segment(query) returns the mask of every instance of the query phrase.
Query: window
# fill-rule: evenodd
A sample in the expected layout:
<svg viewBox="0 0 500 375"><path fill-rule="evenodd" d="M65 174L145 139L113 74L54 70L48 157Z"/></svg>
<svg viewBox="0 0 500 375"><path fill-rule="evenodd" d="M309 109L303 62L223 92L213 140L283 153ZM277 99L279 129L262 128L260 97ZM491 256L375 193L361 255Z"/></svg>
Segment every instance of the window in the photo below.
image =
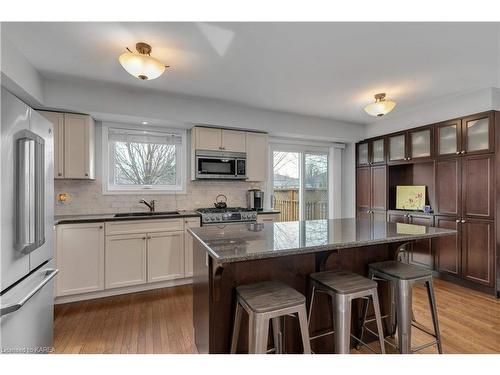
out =
<svg viewBox="0 0 500 375"><path fill-rule="evenodd" d="M341 180L338 165L341 161L336 151L338 147L342 149L343 145L331 144L309 141L300 141L280 139L272 139L270 146L270 178L268 182L268 189L271 193L270 205L280 212L280 221L315 220L326 219L341 216L341 207L336 196L342 194L338 185Z"/></svg>
<svg viewBox="0 0 500 375"><path fill-rule="evenodd" d="M163 193L183 191L184 187L185 166L183 161L186 160L185 149L185 131L169 130L170 131L155 129L134 129L126 127L118 127L104 125L103 130L103 182L103 189L108 193L144 192L153 193Z"/></svg>

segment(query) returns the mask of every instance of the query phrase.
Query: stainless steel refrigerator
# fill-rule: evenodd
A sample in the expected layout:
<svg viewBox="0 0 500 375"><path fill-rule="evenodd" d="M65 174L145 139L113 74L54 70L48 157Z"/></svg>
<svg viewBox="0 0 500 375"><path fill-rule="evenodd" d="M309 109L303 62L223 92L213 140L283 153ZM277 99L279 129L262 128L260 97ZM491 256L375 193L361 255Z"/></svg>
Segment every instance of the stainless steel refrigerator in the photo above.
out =
<svg viewBox="0 0 500 375"><path fill-rule="evenodd" d="M1 229L0 247L1 252L0 333L0 347L2 353L43 353L52 351L53 339L53 321L54 277L57 273L53 263L53 209L54 205L53 190L53 133L52 124L8 91L1 88L1 158L0 163L1 185L1 199L0 203Z"/></svg>

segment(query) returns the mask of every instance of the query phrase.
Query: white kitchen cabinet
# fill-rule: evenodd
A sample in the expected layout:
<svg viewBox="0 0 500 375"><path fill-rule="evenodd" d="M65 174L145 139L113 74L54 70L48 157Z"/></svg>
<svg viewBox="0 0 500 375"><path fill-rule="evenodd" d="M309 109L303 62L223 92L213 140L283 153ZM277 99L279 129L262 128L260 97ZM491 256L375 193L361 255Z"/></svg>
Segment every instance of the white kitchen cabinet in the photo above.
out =
<svg viewBox="0 0 500 375"><path fill-rule="evenodd" d="M246 143L247 165L247 173L248 181L267 181L268 162L268 135L261 133L246 132Z"/></svg>
<svg viewBox="0 0 500 375"><path fill-rule="evenodd" d="M281 214L275 213L277 214L272 213L274 214L258 214L257 217L257 222L263 222L261 223L272 222L278 222L279 220L279 215Z"/></svg>
<svg viewBox="0 0 500 375"><path fill-rule="evenodd" d="M64 114L58 112L40 111L38 112L53 124L54 146L54 179L60 179L64 178Z"/></svg>
<svg viewBox="0 0 500 375"><path fill-rule="evenodd" d="M185 220L184 244L185 273L185 277L193 277L193 238L191 234L186 231L190 228L195 228L200 227L200 218L189 218Z"/></svg>
<svg viewBox="0 0 500 375"><path fill-rule="evenodd" d="M147 234L132 234L130 235L124 235L106 236L105 253L105 285L106 289L142 284L147 282Z"/></svg>
<svg viewBox="0 0 500 375"><path fill-rule="evenodd" d="M225 151L234 152L245 152L246 148L246 137L245 132L241 131L230 130L222 129L221 140L221 150Z"/></svg>
<svg viewBox="0 0 500 375"><path fill-rule="evenodd" d="M184 277L184 231L176 232L164 232L148 234L147 239L148 275L147 282L155 282L175 279Z"/></svg>
<svg viewBox="0 0 500 375"><path fill-rule="evenodd" d="M64 114L64 162L65 178L82 179L94 179L94 147L95 132L94 123L91 117L87 115L68 114Z"/></svg>
<svg viewBox="0 0 500 375"><path fill-rule="evenodd" d="M217 128L195 127L193 132L195 149L198 150L206 150L221 151L222 133L221 129ZM192 150L193 152L196 150Z"/></svg>
<svg viewBox="0 0 500 375"><path fill-rule="evenodd" d="M43 116L53 123L54 129L54 177L60 179L64 178L69 179L95 179L95 125L93 119L87 115L40 111Z"/></svg>
<svg viewBox="0 0 500 375"><path fill-rule="evenodd" d="M56 262L59 273L56 279L56 296L63 296L83 293L104 290L104 227L103 223L86 223L80 224L57 225L56 229Z"/></svg>

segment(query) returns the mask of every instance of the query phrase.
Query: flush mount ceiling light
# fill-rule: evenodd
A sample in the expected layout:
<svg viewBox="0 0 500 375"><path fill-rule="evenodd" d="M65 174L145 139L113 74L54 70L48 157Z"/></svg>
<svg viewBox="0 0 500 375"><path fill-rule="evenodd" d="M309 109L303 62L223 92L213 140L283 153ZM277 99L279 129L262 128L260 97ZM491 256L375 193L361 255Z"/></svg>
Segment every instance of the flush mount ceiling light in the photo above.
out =
<svg viewBox="0 0 500 375"><path fill-rule="evenodd" d="M130 74L142 80L150 80L159 77L165 70L166 66L158 60L150 56L152 48L149 44L141 42L136 44L136 49L138 53L133 53L128 47L126 52L119 56L119 61L123 68Z"/></svg>
<svg viewBox="0 0 500 375"><path fill-rule="evenodd" d="M381 117L392 111L396 105L396 102L389 100L385 100L386 93L380 93L375 95L375 102L368 105L363 109L371 116Z"/></svg>

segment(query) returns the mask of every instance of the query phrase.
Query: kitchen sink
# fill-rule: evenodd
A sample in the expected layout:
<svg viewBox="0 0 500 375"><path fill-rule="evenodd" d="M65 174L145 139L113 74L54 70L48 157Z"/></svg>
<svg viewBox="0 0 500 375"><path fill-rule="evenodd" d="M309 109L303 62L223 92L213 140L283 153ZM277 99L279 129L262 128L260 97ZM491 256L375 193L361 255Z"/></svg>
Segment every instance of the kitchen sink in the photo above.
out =
<svg viewBox="0 0 500 375"><path fill-rule="evenodd" d="M139 212L123 213L115 214L114 217L141 217L156 216L173 215L177 215L180 213L177 211L160 211L158 212Z"/></svg>

